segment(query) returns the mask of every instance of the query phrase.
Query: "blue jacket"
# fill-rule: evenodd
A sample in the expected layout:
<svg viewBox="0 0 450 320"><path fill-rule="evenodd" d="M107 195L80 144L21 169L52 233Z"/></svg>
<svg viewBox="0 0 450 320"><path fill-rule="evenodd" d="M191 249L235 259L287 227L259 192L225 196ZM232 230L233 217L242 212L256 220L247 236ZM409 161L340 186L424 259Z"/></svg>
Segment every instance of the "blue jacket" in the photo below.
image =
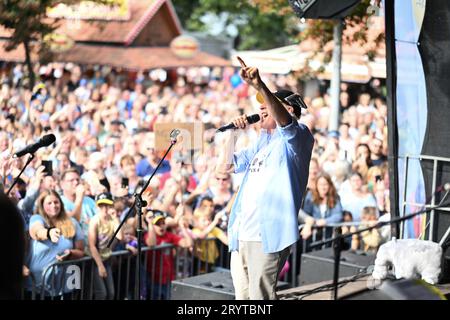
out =
<svg viewBox="0 0 450 320"><path fill-rule="evenodd" d="M308 192L305 199L303 209L304 212L311 216L315 219L321 219L322 217L320 210L320 206L314 203L312 193ZM343 210L339 199L338 198L334 208L327 208L327 209L324 215L325 221L326 219L327 224L333 223L337 223L342 221L342 214Z"/></svg>
<svg viewBox="0 0 450 320"><path fill-rule="evenodd" d="M265 163L264 177L261 181L261 192L258 196L257 208L260 219L260 229L263 249L265 253L279 252L297 241L299 237L298 224L298 212L300 208L303 195L308 181L309 167L314 140L313 136L307 127L292 119L292 123L284 127L277 126L276 130L271 134L262 129L257 142L249 148L234 154L234 163L235 173L245 172L242 182L231 211L228 225L229 247L230 251L238 250L238 234L240 221L241 203L246 200L241 198L248 178L248 168L256 153L263 147L267 146L268 154Z"/></svg>

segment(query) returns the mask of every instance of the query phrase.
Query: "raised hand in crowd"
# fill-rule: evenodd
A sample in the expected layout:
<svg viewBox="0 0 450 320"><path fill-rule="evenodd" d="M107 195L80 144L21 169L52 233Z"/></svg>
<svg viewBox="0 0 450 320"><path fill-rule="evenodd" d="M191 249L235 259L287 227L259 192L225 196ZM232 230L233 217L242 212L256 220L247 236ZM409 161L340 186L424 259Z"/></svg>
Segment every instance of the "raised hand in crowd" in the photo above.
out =
<svg viewBox="0 0 450 320"><path fill-rule="evenodd" d="M0 170L1 178L3 179L3 183L5 183L6 177L10 174L11 174L12 167L14 160L13 158L8 156L9 157L4 157L4 159L1 159Z"/></svg>
<svg viewBox="0 0 450 320"><path fill-rule="evenodd" d="M106 191L106 187L103 185L101 183L97 173L96 172L91 170L87 172L83 175L85 183L83 196L86 194L90 194L94 196L101 193ZM128 194L127 191L124 195ZM81 187L80 189L80 194L81 192Z"/></svg>
<svg viewBox="0 0 450 320"><path fill-rule="evenodd" d="M222 211L217 212L214 217L212 221L212 224L215 226L213 227L217 226L226 213L225 210L220 210Z"/></svg>
<svg viewBox="0 0 450 320"><path fill-rule="evenodd" d="M39 190L42 182L44 178L45 174L44 169L45 171L45 167L41 165L36 169L36 170L34 174L30 179L29 186L29 188L35 190Z"/></svg>
<svg viewBox="0 0 450 320"><path fill-rule="evenodd" d="M189 248L193 247L194 243L192 238L186 226L187 223L184 217L181 217L179 220L178 225L180 230L183 237L180 241L178 245L183 248Z"/></svg>
<svg viewBox="0 0 450 320"><path fill-rule="evenodd" d="M84 184L83 183L79 183L76 187L75 194L75 202L77 202L77 200L82 200L85 194L86 190L86 188Z"/></svg>
<svg viewBox="0 0 450 320"><path fill-rule="evenodd" d="M166 218L166 223L167 227L178 227L181 220L182 220L185 222L188 220L184 217L185 211L185 206L181 203L177 206L174 217L170 217L170 216Z"/></svg>

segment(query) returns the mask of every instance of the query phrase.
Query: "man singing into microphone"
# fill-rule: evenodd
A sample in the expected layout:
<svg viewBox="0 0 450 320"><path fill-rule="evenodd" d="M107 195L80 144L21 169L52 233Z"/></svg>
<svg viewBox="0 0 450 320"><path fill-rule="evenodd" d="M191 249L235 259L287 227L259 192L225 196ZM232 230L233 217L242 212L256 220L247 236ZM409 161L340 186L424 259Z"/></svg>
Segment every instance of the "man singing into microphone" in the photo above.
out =
<svg viewBox="0 0 450 320"><path fill-rule="evenodd" d="M276 286L279 273L290 253L290 247L299 239L298 222L297 216L308 179L309 164L314 141L312 134L306 126L298 123L296 117L300 117L300 107L305 107L303 101L296 103L291 97L299 96L286 91L272 93L261 79L257 68L249 67L239 58L242 66L240 73L241 77L258 91L258 100L263 102L260 106L261 132L257 141L249 148L238 153L233 153L234 145L233 135L231 130L226 133L224 148L220 153L216 169L217 173L236 173L245 172L242 182L231 211L228 225L229 247L231 254L231 269L236 299L276 299ZM238 128L245 128L248 124L247 116L243 115L232 122Z"/></svg>

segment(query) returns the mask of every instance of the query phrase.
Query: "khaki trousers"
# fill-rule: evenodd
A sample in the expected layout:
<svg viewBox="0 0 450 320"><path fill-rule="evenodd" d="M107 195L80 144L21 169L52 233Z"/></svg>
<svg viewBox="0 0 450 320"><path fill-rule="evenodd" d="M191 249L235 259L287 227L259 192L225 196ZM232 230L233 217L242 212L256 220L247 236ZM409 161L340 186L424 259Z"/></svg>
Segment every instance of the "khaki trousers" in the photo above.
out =
<svg viewBox="0 0 450 320"><path fill-rule="evenodd" d="M262 242L254 241L239 241L239 250L231 252L231 260L230 265L232 278L235 291L235 298L238 300L277 300L276 288L278 276L286 260L290 253L290 246L278 252L267 254L263 252Z"/></svg>

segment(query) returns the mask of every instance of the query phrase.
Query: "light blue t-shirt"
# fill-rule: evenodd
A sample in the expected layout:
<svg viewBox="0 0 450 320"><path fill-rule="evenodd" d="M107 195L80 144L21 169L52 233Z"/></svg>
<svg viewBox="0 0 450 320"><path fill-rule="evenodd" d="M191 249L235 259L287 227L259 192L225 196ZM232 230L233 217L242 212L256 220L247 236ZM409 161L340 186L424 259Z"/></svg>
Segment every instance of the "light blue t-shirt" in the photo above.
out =
<svg viewBox="0 0 450 320"><path fill-rule="evenodd" d="M54 268L50 269L44 274L47 267L56 262L56 255L57 255L67 249L74 249L76 241L84 240L82 231L79 225L75 219L70 218L76 229L74 237L69 239L61 235L58 242L54 243L49 240L42 241L38 240L30 239L29 251L27 260L30 271L34 276L36 288L38 289L37 293L41 293L42 286L44 286L45 295L57 295L62 294L62 289L66 292L71 292L67 288L63 280L63 272L66 272L61 268ZM30 229L34 224L39 223L47 228L49 227L42 216L35 214L30 218ZM31 279L27 278L25 287L31 291L32 286ZM42 280L45 275L45 281Z"/></svg>
<svg viewBox="0 0 450 320"><path fill-rule="evenodd" d="M79 223L84 234L84 240L87 245L88 230L89 224L90 219L96 215L96 206L95 202L92 198L85 196L82 203L81 214L80 222ZM75 203L71 201L67 198L61 194L61 199L64 205L66 212L75 210Z"/></svg>
<svg viewBox="0 0 450 320"><path fill-rule="evenodd" d="M376 200L372 194L368 194L363 198L356 197L351 191L347 193L342 195L341 201L343 209L352 213L353 221L357 222L361 220L361 214L364 207L377 207Z"/></svg>

